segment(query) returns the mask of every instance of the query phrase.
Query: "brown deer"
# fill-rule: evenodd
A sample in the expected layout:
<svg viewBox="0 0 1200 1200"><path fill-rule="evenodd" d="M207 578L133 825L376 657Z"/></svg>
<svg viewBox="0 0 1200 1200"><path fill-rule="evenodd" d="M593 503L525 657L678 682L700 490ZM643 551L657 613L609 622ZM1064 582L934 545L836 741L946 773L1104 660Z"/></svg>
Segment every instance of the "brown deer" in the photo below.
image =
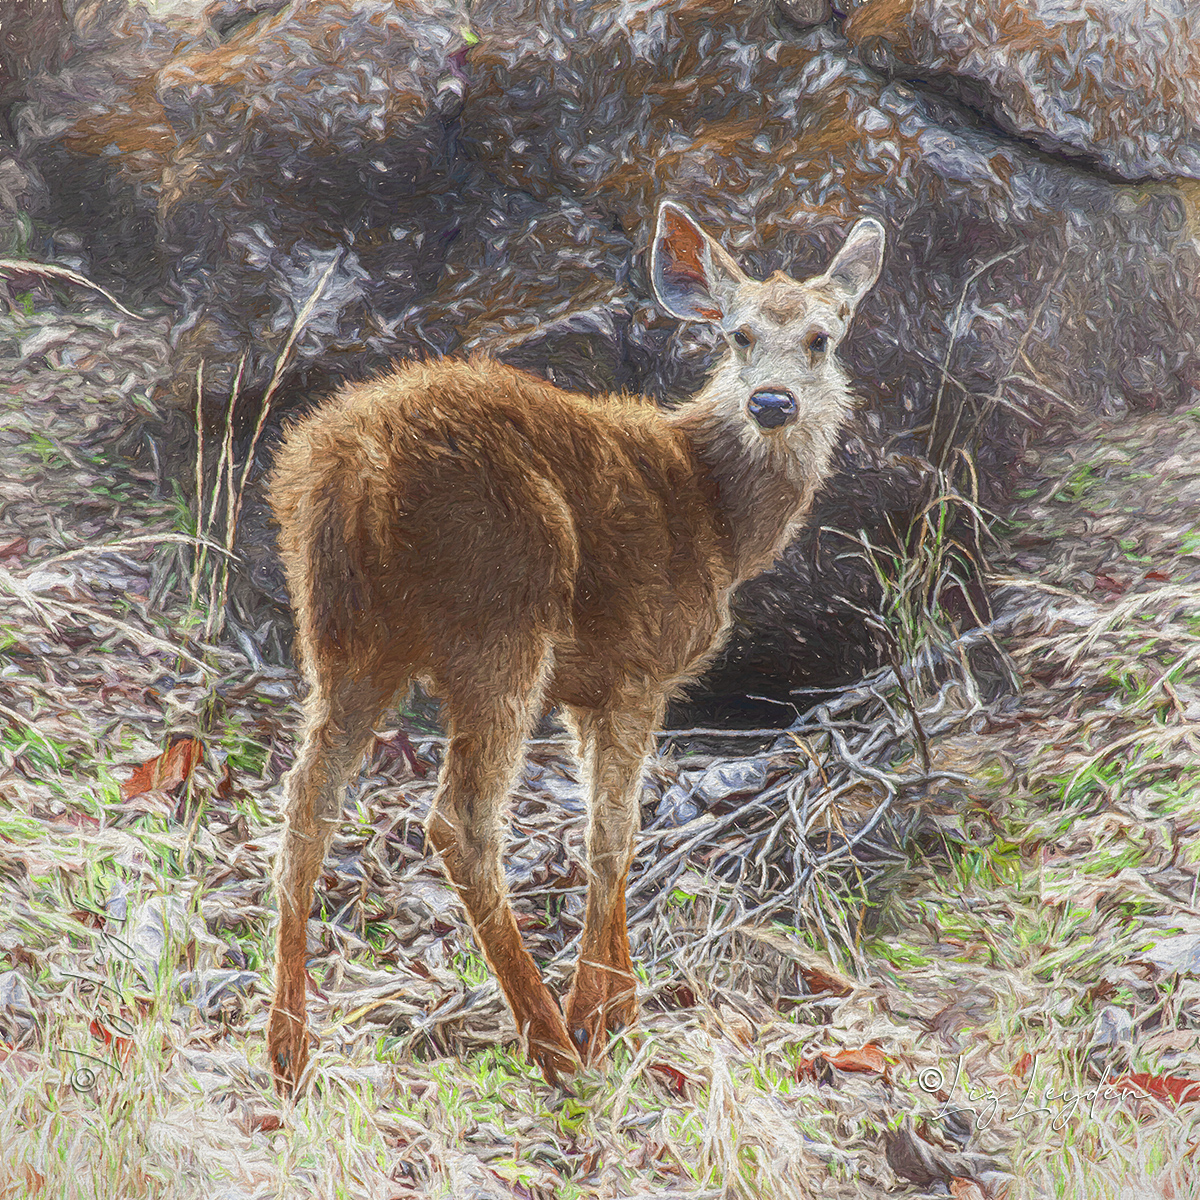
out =
<svg viewBox="0 0 1200 1200"><path fill-rule="evenodd" d="M344 788L359 766L384 707L417 678L442 701L450 737L426 833L462 901L532 1057L550 1082L603 1054L608 1032L634 1021L638 1005L626 923L625 887L638 825L642 769L669 699L700 671L724 640L733 589L768 566L796 531L827 473L839 428L854 402L834 351L880 269L885 231L874 219L859 220L826 272L801 284L782 273L756 282L677 204L660 204L650 258L657 301L678 318L712 323L729 345L701 393L675 411L662 411L642 397L573 394L486 357L407 363L384 377L351 386L288 431L272 477L271 493L295 615L297 657L309 685L303 746L285 784L285 827L276 869L280 910L276 987L267 1036L271 1063L282 1091L297 1085L308 1059L305 1001L306 925L316 878L341 814ZM564 1016L525 948L508 901L502 864L504 804L522 760L524 739L547 704L558 704L578 741L588 796L588 894L578 967Z"/></svg>

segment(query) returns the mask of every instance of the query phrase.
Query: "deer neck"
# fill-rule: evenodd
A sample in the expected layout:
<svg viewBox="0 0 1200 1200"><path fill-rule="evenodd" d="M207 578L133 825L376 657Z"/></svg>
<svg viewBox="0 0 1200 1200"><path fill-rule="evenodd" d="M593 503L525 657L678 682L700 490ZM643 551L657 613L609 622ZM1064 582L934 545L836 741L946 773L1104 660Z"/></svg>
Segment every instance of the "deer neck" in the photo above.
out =
<svg viewBox="0 0 1200 1200"><path fill-rule="evenodd" d="M672 424L689 442L695 458L711 480L713 495L728 536L735 584L768 568L794 536L812 504L815 492L828 474L836 436L844 411L838 411L835 421L806 423L766 437L750 425L740 405L706 390L673 414Z"/></svg>

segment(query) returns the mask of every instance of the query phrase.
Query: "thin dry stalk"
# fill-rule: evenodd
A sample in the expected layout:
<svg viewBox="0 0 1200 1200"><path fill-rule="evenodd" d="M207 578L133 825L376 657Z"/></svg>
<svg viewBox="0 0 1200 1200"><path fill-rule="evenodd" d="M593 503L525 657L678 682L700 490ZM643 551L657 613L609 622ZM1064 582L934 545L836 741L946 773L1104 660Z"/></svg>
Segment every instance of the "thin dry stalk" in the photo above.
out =
<svg viewBox="0 0 1200 1200"><path fill-rule="evenodd" d="M272 376L264 393L259 415L234 496L232 485L233 469L229 466L230 488L225 547L232 555L246 489L275 395L282 381L286 365L296 341L319 301L330 278L341 262L340 257L334 257L330 262L293 321L288 337L276 360ZM221 574L219 591L211 603L205 639L212 640L219 635L224 625L224 616L228 595L228 570Z"/></svg>
<svg viewBox="0 0 1200 1200"><path fill-rule="evenodd" d="M114 295L82 274L61 266L25 260L0 259L0 273L33 275L49 279L72 283L89 289L99 294L122 314L137 320L149 320L154 318L130 310L119 302Z"/></svg>

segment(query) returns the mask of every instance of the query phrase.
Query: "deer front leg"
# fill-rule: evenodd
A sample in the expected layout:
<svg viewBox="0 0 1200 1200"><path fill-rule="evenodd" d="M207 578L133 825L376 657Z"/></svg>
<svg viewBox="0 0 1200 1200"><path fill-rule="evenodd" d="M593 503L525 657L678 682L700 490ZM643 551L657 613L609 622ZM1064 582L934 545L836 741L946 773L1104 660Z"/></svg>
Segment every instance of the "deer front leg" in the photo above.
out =
<svg viewBox="0 0 1200 1200"><path fill-rule="evenodd" d="M574 984L567 1005L567 1028L584 1062L596 1062L603 1054L609 1034L635 1022L637 1016L636 981L628 940L625 889L639 823L643 767L652 746L652 731L662 721L662 702L630 711L590 712L578 709L571 713L583 754L588 803L587 858L589 883L580 953Z"/></svg>
<svg viewBox="0 0 1200 1200"><path fill-rule="evenodd" d="M308 717L303 745L284 785L284 830L275 873L279 912L276 959L276 983L267 1031L268 1053L278 1092L290 1095L303 1076L309 1053L306 1008L307 921L312 907L313 888L341 816L344 786L357 770L370 739L372 726L386 701L380 691L348 683L330 694L317 684L306 702Z"/></svg>

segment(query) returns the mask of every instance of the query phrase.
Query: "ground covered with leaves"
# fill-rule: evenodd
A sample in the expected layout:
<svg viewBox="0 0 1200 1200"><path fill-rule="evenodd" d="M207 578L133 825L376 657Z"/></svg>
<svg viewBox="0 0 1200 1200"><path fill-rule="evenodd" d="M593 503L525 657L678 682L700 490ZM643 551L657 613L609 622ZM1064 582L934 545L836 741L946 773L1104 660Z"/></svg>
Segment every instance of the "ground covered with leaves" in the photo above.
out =
<svg viewBox="0 0 1200 1200"><path fill-rule="evenodd" d="M883 622L895 638L896 667L799 714L791 730L758 736L666 735L650 772L630 902L643 1019L615 1043L607 1066L552 1089L522 1059L513 1025L422 833L442 743L420 713L402 718L417 755L383 729L328 861L310 928L310 1015L320 1043L297 1101L276 1099L264 1051L274 913L269 871L279 838L278 781L292 755L297 679L219 621L224 556L211 497L221 438L210 439L203 504L173 480L150 394L166 354L165 325L116 315L100 301L64 308L43 290L0 321L0 1197L558 1197L1189 1196L1200 1165L1200 518L1200 410L1084 428L1073 445L1029 457L1028 486L991 559L1003 606L989 630L962 632L944 623L917 581L942 568L935 521L919 547L926 565L892 564ZM581 798L567 744L550 732L534 742L514 800L509 873L521 924L554 989L567 989L583 905Z"/></svg>

